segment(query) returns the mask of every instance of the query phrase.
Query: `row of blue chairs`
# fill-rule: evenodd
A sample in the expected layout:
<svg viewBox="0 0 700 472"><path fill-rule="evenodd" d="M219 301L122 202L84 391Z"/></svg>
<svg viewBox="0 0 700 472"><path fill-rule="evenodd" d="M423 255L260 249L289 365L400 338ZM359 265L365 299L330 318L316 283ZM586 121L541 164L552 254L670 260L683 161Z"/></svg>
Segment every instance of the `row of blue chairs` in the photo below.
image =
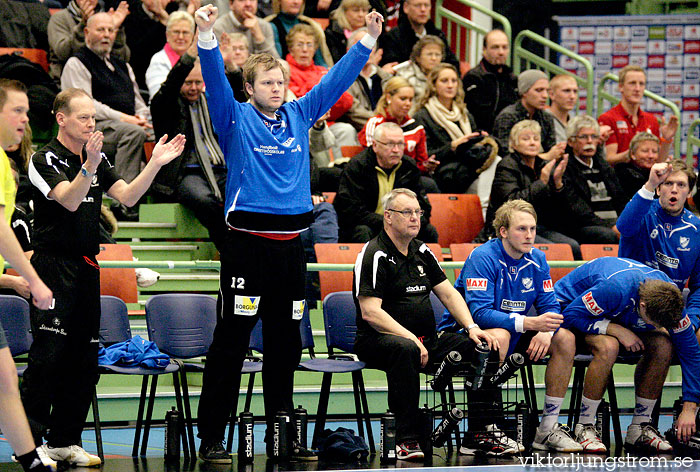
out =
<svg viewBox="0 0 700 472"><path fill-rule="evenodd" d="M173 361L163 370L105 365L98 366L100 375L141 375L142 381L132 455L145 455L159 375L171 374L173 379L177 408L184 413L185 427L181 435L184 455L194 457L195 447L187 377L187 372L201 372L204 364L187 361L205 356L212 341L216 320L216 301L213 297L197 294L162 294L150 297L145 307L148 336L162 352L169 355ZM328 357L315 357L313 336L307 306L300 327L303 348L308 351L309 359L300 362L299 370L323 373L313 440L315 446L320 434L324 430L333 373L350 373L352 378L358 433L367 439L373 454L375 450L362 371L366 365L351 356L356 331L354 303L350 292L337 292L324 299L323 310ZM29 317L29 303L18 296L0 296L0 317L13 357L28 353L32 341ZM101 296L102 315L100 329L100 342L106 347L132 338L126 305L117 297ZM263 361L262 323L260 319L252 332L249 347L252 354L244 361L242 373L250 374L244 410L250 409L255 374L262 371ZM97 396L93 395L93 414L95 425L98 455L104 459ZM231 447L238 400L237 395L229 430L228 448ZM27 366L19 365L18 375L22 375Z"/></svg>

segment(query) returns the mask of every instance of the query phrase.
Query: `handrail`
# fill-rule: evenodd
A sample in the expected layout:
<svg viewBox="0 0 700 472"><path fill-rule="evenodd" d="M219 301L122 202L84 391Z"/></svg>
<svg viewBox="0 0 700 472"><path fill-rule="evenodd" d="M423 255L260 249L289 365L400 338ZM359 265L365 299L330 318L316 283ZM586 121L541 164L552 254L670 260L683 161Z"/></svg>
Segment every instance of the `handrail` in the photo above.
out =
<svg viewBox="0 0 700 472"><path fill-rule="evenodd" d="M696 119L690 124L687 135L687 141L686 158L687 162L692 164L693 150L693 146L700 148L700 138L696 137L695 132L696 129L700 128L700 119Z"/></svg>
<svg viewBox="0 0 700 472"><path fill-rule="evenodd" d="M464 58L473 68L478 62L479 53L482 42L481 40L489 31L470 20L444 7L443 4L444 0L438 0L436 4L435 13L435 23L438 28L442 30L442 22L443 18L448 20L447 31L444 32L449 39L452 34L453 22L463 28L469 36L467 38L467 49L466 54L462 54L461 42L457 41L457 45L453 45L454 51L458 58ZM512 44L512 29L509 21L506 17L486 8L474 1L470 0L453 0L480 12L501 24L510 44ZM511 64L510 54L507 59L507 65ZM475 41L471 41L473 33ZM469 49L473 49L471 55ZM460 38L463 35L457 34Z"/></svg>
<svg viewBox="0 0 700 472"><path fill-rule="evenodd" d="M209 270L220 270L220 261L207 260L187 261L120 261L113 260L109 261L99 261L100 268L140 268L163 269L186 269ZM325 271L352 271L355 265L351 263L338 264L324 263L307 263L307 270L312 272ZM578 267L587 261L548 261L550 268L571 268ZM449 261L440 263L441 267L448 270L453 269L460 269L464 266L464 261ZM7 261L5 261L5 268L11 267Z"/></svg>
<svg viewBox="0 0 700 472"><path fill-rule="evenodd" d="M681 114L677 105L671 101L648 90L645 90L643 95L671 109L672 113L677 117L679 125L674 138L674 157L679 159L681 148ZM606 83L611 80L619 83L619 78L616 74L608 73L600 80L597 89L598 96L596 110L598 115L602 114L603 100L610 102L613 106L619 103L620 99L612 95L604 90ZM690 162L692 166L692 160Z"/></svg>
<svg viewBox="0 0 700 472"><path fill-rule="evenodd" d="M592 108L592 103L594 87L594 79L593 68L591 64L588 60L574 52L540 35L529 30L524 30L519 33L516 38L513 45L513 54L514 60L513 71L516 76L521 72L521 61L526 60L529 68L533 64L546 71L551 75L565 74L570 76L575 79L578 85L586 90L586 114L593 116ZM540 44L558 53L566 56L581 64L585 68L586 74L586 78L579 77L556 64L533 53L522 46L522 42L526 38Z"/></svg>

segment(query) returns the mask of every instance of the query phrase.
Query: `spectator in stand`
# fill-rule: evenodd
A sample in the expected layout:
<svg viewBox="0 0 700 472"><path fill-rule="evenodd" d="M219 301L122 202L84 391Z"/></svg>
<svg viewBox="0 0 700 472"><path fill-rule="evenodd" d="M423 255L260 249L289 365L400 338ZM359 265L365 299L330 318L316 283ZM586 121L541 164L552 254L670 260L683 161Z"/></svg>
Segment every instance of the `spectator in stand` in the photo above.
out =
<svg viewBox="0 0 700 472"><path fill-rule="evenodd" d="M27 122L24 134L20 143L11 145L5 148L6 153L11 162L15 164L18 172L18 186L15 201L15 212L19 209L25 213L31 213L31 206L30 204L32 191L32 187L27 174L28 164L32 154L34 153L32 142L32 129Z"/></svg>
<svg viewBox="0 0 700 472"><path fill-rule="evenodd" d="M615 225L618 217L628 201L624 198L620 184L613 170L605 160L599 125L595 119L588 115L579 115L571 119L566 127L568 147L565 152L570 156L564 175L564 197L568 211L560 213L553 228L571 237L580 243L607 244L618 244L619 234Z"/></svg>
<svg viewBox="0 0 700 472"><path fill-rule="evenodd" d="M251 53L268 53L277 58L281 57L275 47L273 29L269 23L256 16L258 5L258 0L230 0L230 12L220 15L214 27L214 32L219 39L222 33L240 33L245 35L251 48Z"/></svg>
<svg viewBox="0 0 700 472"><path fill-rule="evenodd" d="M362 130L369 119L374 116L374 111L383 93L382 84L393 76L383 68L378 66L382 56L382 52L375 47L370 55L370 57L357 78L348 91L353 97L353 103L349 111L344 115L343 119L353 125L358 132ZM356 42L360 40L367 30L363 28L355 31L348 40L348 49L350 49Z"/></svg>
<svg viewBox="0 0 700 472"><path fill-rule="evenodd" d="M145 75L153 55L162 50L166 43L166 26L170 13L178 10L180 3L173 0L128 0L131 13L124 22L124 27L126 34L126 41L132 53L129 63L133 70L139 87L143 91L147 90ZM200 0L182 0L187 6L187 11L192 15Z"/></svg>
<svg viewBox="0 0 700 472"><path fill-rule="evenodd" d="M445 52L443 61L451 64L459 68L459 61L450 48L446 37L443 32L438 29L430 19L431 2L427 0L404 0L403 5L403 14L399 19L398 26L380 38L379 46L384 52L382 64L393 62L401 63L410 59L413 47L418 40L427 34L439 37L445 45Z"/></svg>
<svg viewBox="0 0 700 472"><path fill-rule="evenodd" d="M621 94L621 99L620 103L600 116L599 120L600 124L609 126L612 130L612 134L606 143L607 161L613 166L622 162L628 162L630 158L628 151L630 141L638 132L645 131L652 133L660 139L659 162L666 161L679 124L676 117L672 115L667 123L662 119L661 127L655 115L642 111L641 106L646 85L646 74L641 67L634 65L628 65L620 70L618 86Z"/></svg>
<svg viewBox="0 0 700 472"><path fill-rule="evenodd" d="M105 13L96 13L89 18L85 30L86 45L66 62L61 79L62 89L79 88L92 97L96 111L96 126L104 135L105 148L114 149L115 168L128 184L140 173L141 165L145 160L143 146L152 129L150 122L150 112L139 92L133 71L128 64L111 55L111 48L114 41L114 29L112 15ZM121 206L121 218L132 219L137 218L138 214Z"/></svg>
<svg viewBox="0 0 700 472"><path fill-rule="evenodd" d="M403 153L414 160L421 173L421 183L427 193L439 193L438 186L430 175L434 171L438 163L434 156L428 157L426 143L425 128L408 115L413 103L415 92L406 79L399 77L393 77L384 84L384 92L377 105L374 116L368 120L358 135L358 139L361 145L368 147L372 146L374 133L377 126L385 122L395 122L402 128L404 133L405 147Z"/></svg>
<svg viewBox="0 0 700 472"><path fill-rule="evenodd" d="M549 87L548 92L552 106L544 110L554 118L554 129L556 142L567 141L566 127L571 117L571 111L575 108L578 101L578 85L575 78L567 74L558 74L549 81Z"/></svg>
<svg viewBox="0 0 700 472"><path fill-rule="evenodd" d="M650 170L654 164L658 162L659 150L659 138L651 133L647 132L641 132L636 134L629 144L629 162L617 164L614 168L617 177L620 183L626 200L629 201L649 179Z"/></svg>
<svg viewBox="0 0 700 472"><path fill-rule="evenodd" d="M445 45L439 37L431 35L425 35L414 44L411 54L410 59L399 64L393 67L396 76L405 78L411 85L414 88L415 94L414 104L410 114L415 114L426 88L428 75L433 68L442 62L445 54Z"/></svg>
<svg viewBox="0 0 700 472"><path fill-rule="evenodd" d="M468 71L463 78L466 105L473 115L478 128L491 133L493 129L494 120L503 108L516 102L519 98L517 80L510 67L506 65L510 52L510 47L508 38L502 30L495 29L485 35L483 39L482 59L477 66Z"/></svg>
<svg viewBox="0 0 700 472"><path fill-rule="evenodd" d="M49 75L59 83L65 62L77 53L85 44L85 29L89 18L96 13L103 11L103 5L96 0L71 0L68 7L55 13L50 17L47 30L49 45ZM122 25L130 11L126 2L120 2L117 10L109 9L113 19L113 26L115 30L115 36L113 40L112 55L125 62L129 62L131 54L130 50L126 43L125 29Z"/></svg>
<svg viewBox="0 0 700 472"><path fill-rule="evenodd" d="M207 228L210 238L220 252L223 248L224 237L227 230L223 211L227 168L217 137L213 130L200 64L198 59L197 44L194 40L172 69L151 102L151 108L156 136L185 134L186 144L182 154L166 166L157 174L152 186L153 190L190 208L201 223ZM227 71L226 75L237 100L247 100L242 89L242 71L233 65L234 55L230 44L221 42L222 57Z"/></svg>
<svg viewBox="0 0 700 472"><path fill-rule="evenodd" d="M222 45L230 45L231 60L232 64L235 64L238 68L242 68L245 62L250 55L250 46L246 36L240 33L233 33L229 35L223 33L219 40ZM244 100L240 100L236 97L237 101L246 101ZM242 90L242 83L241 86L241 91Z"/></svg>
<svg viewBox="0 0 700 472"><path fill-rule="evenodd" d="M368 0L343 0L338 8L333 11L330 16L331 21L325 32L326 42L334 62L338 62L348 49L348 40L353 33L359 29L365 27L364 20L364 16L370 11L370 4Z"/></svg>
<svg viewBox="0 0 700 472"><path fill-rule="evenodd" d="M378 234L382 228L384 211L381 202L383 197L394 188L408 188L416 193L423 214L419 215L420 221L420 232L418 238L422 241L431 243L438 241L437 229L429 221L431 208L420 182L420 173L413 160L403 153L405 144L402 128L397 123L385 122L373 128L373 138L371 146L360 153L348 162L341 176L339 188L334 203L340 226L340 240L350 242L367 242Z"/></svg>
<svg viewBox="0 0 700 472"><path fill-rule="evenodd" d="M299 98L303 96L315 86L328 71L328 69L314 64L313 60L318 44L318 39L313 28L307 24L301 23L291 28L286 37L289 52L285 58L289 65L290 75L289 89ZM336 152L340 153L339 146L349 146L358 144L357 133L352 125L336 121L350 109L353 101L352 95L345 91L331 109L328 117L329 127L335 137L336 145Z"/></svg>
<svg viewBox="0 0 700 472"><path fill-rule="evenodd" d="M439 163L433 175L441 191L447 193L478 193L484 212L488 206L489 197L496 166L500 160L498 156L498 147L493 139L489 138L492 151L481 154L472 153L475 138L488 135L479 131L472 116L464 105L464 94L457 70L451 64L441 63L433 69L427 79L427 89L415 117L416 122L421 124L425 130L428 154L433 155Z"/></svg>
<svg viewBox="0 0 700 472"><path fill-rule="evenodd" d="M149 97L153 97L167 77L168 73L179 59L185 52L193 41L195 29L195 25L193 17L189 13L182 11L177 11L170 14L166 27L166 43L163 49L154 55L151 59L150 64L146 72L146 82L148 89Z"/></svg>
<svg viewBox="0 0 700 472"><path fill-rule="evenodd" d="M332 18L334 11L338 9L343 2L340 0L309 0L304 2L304 15L313 18ZM369 0L369 11L374 10L381 14L385 20L385 25L393 20L389 17L386 9L388 3L395 14L392 25L395 26L398 15L399 0Z"/></svg>
<svg viewBox="0 0 700 472"><path fill-rule="evenodd" d="M561 157L566 146L566 141L557 142L555 137L554 118L544 111L547 105L548 93L548 77L540 70L527 70L518 75L518 91L521 97L519 101L504 108L497 116L494 123L493 134L503 148L509 141L509 136L514 125L523 120L534 120L540 125L541 133L540 144L545 152L541 152L540 157L547 161ZM542 215L538 209L538 215Z"/></svg>
<svg viewBox="0 0 700 472"><path fill-rule="evenodd" d="M484 241L495 235L492 225L496 211L506 201L517 199L524 200L532 204L538 214L536 243L565 243L571 246L575 256L580 259L580 247L576 241L552 229L563 211L567 211L565 202L562 202L564 186L563 176L568 162L568 155L564 154L561 159L546 161L540 157L542 149L540 141L541 131L540 124L532 120L524 120L513 126L509 140L509 154L504 157L498 165L495 174L484 228L478 239Z"/></svg>
<svg viewBox="0 0 700 472"><path fill-rule="evenodd" d="M288 44L286 37L293 26L300 23L304 23L312 27L316 33L314 35L317 39L317 49L313 59L315 64L321 66L329 68L334 64L333 59L326 43L325 35L319 24L313 19L301 14L303 9L304 0L273 0L273 8L276 13L265 18L272 26L274 41L279 57L284 58L289 53Z"/></svg>

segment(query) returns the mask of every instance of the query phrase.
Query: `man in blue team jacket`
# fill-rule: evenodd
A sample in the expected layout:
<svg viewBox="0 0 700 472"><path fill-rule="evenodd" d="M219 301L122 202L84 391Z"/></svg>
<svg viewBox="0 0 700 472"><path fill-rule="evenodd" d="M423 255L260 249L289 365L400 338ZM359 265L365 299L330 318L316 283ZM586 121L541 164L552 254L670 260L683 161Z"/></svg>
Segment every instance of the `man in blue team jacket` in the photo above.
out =
<svg viewBox="0 0 700 472"><path fill-rule="evenodd" d="M700 401L700 373L697 368L700 362L700 351L689 317L683 313L683 300L681 292L666 274L630 259L606 257L593 260L576 269L555 284L555 293L562 307L564 326L583 336L594 357L586 373L581 410L583 415L595 417L595 413L607 383L607 379L617 357L620 344L628 351L642 354L635 371L635 413L625 439L625 447L655 453L672 451L672 447L650 423L652 413L663 386L674 351L680 361L683 378L682 389L684 405L676 424L679 439L687 439L695 432L695 411Z"/></svg>
<svg viewBox="0 0 700 472"><path fill-rule="evenodd" d="M278 60L269 54L253 54L243 66L245 89L251 100L245 104L237 102L226 78L222 58L211 30L217 18L217 8L207 4L195 14L199 30L199 52L211 118L227 167L225 218L228 228L221 257L220 290L217 325L207 359L199 408L200 458L208 462L231 463L231 458L224 450L222 440L240 382L240 371L248 345L250 333L258 318L262 318L265 359L263 370L264 398L267 426L266 440L269 456L272 452L272 427L276 413L282 410L293 416L294 404L292 400L294 372L301 358L299 323L304 312L305 260L299 233L307 228L312 219L312 202L310 192L309 128L324 115L354 81L366 62L381 30L382 16L375 12L367 14L368 32L322 79L312 90L298 100L284 103L286 71ZM293 428L290 455L292 460L316 460L316 455L300 446Z"/></svg>

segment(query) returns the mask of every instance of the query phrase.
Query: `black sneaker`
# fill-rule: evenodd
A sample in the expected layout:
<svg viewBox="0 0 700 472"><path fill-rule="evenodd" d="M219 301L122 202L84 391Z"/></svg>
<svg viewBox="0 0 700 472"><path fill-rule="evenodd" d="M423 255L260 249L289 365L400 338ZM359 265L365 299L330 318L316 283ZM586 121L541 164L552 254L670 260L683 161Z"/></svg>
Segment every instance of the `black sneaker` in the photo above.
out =
<svg viewBox="0 0 700 472"><path fill-rule="evenodd" d="M205 462L221 464L228 464L232 463L232 458L230 454L226 452L222 441L210 440L202 440L199 450L199 458Z"/></svg>
<svg viewBox="0 0 700 472"><path fill-rule="evenodd" d="M297 441L293 441L290 446L289 455L289 461L306 462L311 462L318 461L318 457L315 452L300 445Z"/></svg>
<svg viewBox="0 0 700 472"><path fill-rule="evenodd" d="M494 433L490 431L485 431L476 433L467 433L465 436L465 443L460 448L459 453L463 455L471 455L484 454L490 456L501 456L514 454L518 452L518 448L511 447L510 444L502 439L503 433L499 431L500 435Z"/></svg>

